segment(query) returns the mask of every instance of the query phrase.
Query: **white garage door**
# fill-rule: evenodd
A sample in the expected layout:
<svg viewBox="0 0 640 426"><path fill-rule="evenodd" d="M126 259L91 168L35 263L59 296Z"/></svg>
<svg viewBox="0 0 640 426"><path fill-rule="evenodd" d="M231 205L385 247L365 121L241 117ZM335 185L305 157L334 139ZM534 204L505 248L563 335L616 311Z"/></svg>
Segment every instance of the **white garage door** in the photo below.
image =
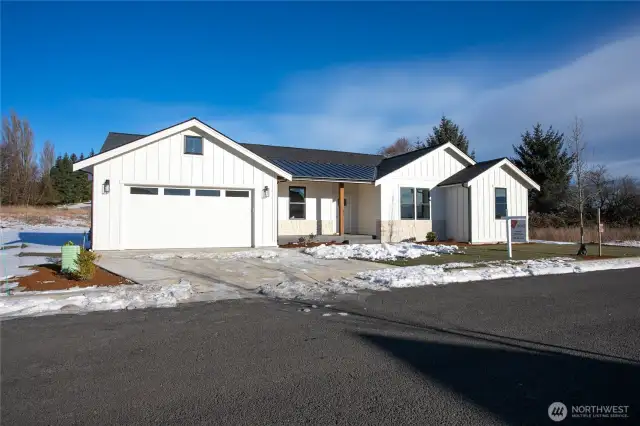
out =
<svg viewBox="0 0 640 426"><path fill-rule="evenodd" d="M252 223L251 192L247 190L235 190L156 187L138 187L133 186L125 188L123 216L123 234L124 248L129 249L232 247L250 247L252 243Z"/></svg>

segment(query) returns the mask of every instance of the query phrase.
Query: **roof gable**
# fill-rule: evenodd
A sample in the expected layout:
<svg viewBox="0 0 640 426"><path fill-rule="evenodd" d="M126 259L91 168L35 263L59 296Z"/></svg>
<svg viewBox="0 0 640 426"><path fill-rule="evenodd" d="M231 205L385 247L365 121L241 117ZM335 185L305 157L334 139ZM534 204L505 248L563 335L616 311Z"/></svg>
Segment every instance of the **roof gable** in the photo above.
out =
<svg viewBox="0 0 640 426"><path fill-rule="evenodd" d="M495 167L505 165L510 169L523 181L532 189L540 190L540 186L519 169L509 160L505 157L479 162L460 171L446 179L438 184L439 187L468 184L481 175Z"/></svg>

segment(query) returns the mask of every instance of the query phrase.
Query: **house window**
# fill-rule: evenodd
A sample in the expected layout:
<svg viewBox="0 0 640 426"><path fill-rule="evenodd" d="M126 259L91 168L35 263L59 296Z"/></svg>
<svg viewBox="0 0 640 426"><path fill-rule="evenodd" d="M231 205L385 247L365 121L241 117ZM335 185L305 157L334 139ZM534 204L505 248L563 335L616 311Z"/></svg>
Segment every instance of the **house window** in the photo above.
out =
<svg viewBox="0 0 640 426"><path fill-rule="evenodd" d="M190 194L190 189L184 188L164 188L164 195L183 196L189 196Z"/></svg>
<svg viewBox="0 0 640 426"><path fill-rule="evenodd" d="M415 193L414 188L400 188L400 201L401 219L415 219Z"/></svg>
<svg viewBox="0 0 640 426"><path fill-rule="evenodd" d="M225 196L228 197L233 197L231 198L237 197L241 198L245 197L249 197L249 191L228 190L227 190L225 192Z"/></svg>
<svg viewBox="0 0 640 426"><path fill-rule="evenodd" d="M422 189L418 188L416 191L416 218L424 220L430 220L430 193L429 189Z"/></svg>
<svg viewBox="0 0 640 426"><path fill-rule="evenodd" d="M499 219L507 216L507 192L506 188L495 188L495 219Z"/></svg>
<svg viewBox="0 0 640 426"><path fill-rule="evenodd" d="M192 136L185 136L185 143L184 154L200 155L204 154L203 153L203 141L202 137Z"/></svg>
<svg viewBox="0 0 640 426"><path fill-rule="evenodd" d="M291 186L293 187L289 187L289 213L290 219L306 219L306 187L295 187Z"/></svg>
<svg viewBox="0 0 640 426"><path fill-rule="evenodd" d="M138 187L131 187L130 190L130 194L139 195L158 195L158 188Z"/></svg>
<svg viewBox="0 0 640 426"><path fill-rule="evenodd" d="M220 190L197 189L195 192L195 195L198 196L219 197L220 197Z"/></svg>

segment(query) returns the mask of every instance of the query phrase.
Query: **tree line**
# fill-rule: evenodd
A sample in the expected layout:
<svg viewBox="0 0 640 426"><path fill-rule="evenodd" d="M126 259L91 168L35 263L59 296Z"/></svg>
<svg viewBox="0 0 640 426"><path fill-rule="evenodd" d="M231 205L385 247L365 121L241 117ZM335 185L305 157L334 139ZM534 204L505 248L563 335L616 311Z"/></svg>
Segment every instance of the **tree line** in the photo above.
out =
<svg viewBox="0 0 640 426"><path fill-rule="evenodd" d="M587 161L586 154L587 145L582 121L576 117L567 136L550 126L546 129L538 122L520 135L519 143L513 145L514 154L510 160L541 186L541 191L530 191L529 197L530 221L532 226L553 227L580 226L583 237L585 224L594 224L600 208L602 221L613 227L640 227L640 181L630 176L613 176L606 166ZM388 157L427 147L434 147L450 142L471 157L475 158L475 151L469 151L469 141L463 130L449 118L443 116L440 122L424 140L419 139L412 143L405 137L397 139L394 143L379 150L379 154Z"/></svg>
<svg viewBox="0 0 640 426"><path fill-rule="evenodd" d="M83 159L85 155L67 154L56 156L54 144L50 140L45 141L40 152L36 154L34 140L34 132L28 120L19 117L12 111L9 117L3 116L2 129L2 141L0 145L0 200L3 205L47 205L66 204L89 201L91 197L91 182L87 173L79 171L73 172L73 163Z"/></svg>

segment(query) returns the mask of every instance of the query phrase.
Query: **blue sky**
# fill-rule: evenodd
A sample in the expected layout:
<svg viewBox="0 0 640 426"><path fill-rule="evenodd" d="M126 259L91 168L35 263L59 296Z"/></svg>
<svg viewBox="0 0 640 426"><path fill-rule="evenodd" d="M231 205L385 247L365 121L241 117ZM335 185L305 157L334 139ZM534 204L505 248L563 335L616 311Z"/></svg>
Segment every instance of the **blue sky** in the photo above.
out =
<svg viewBox="0 0 640 426"><path fill-rule="evenodd" d="M573 115L583 117L592 162L608 164L617 173L640 174L640 3L459 3L160 3L156 2L2 3L1 104L3 115L11 109L30 120L39 144L49 138L59 151L98 151L108 131L149 133L195 115L238 141L371 152L401 136L423 139L444 112L463 127L480 159L509 155L521 132L538 121L567 132Z"/></svg>

